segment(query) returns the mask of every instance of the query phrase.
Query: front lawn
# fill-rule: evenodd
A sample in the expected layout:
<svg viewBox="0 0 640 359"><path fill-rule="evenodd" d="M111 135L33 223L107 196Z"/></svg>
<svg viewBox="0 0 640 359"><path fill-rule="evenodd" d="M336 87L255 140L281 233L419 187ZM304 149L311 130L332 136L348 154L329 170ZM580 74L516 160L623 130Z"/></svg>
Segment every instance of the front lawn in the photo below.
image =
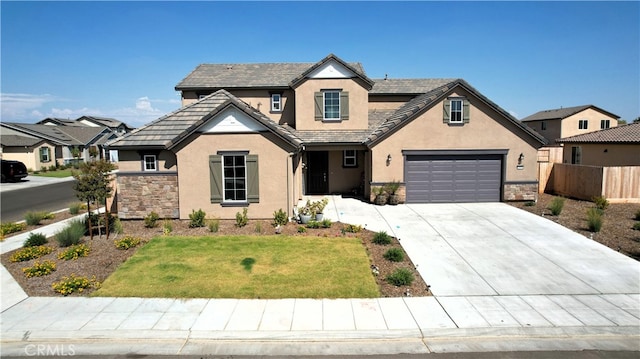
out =
<svg viewBox="0 0 640 359"><path fill-rule="evenodd" d="M50 171L42 172L42 171L31 173L30 175L36 176L47 177L60 178L64 178L72 176L72 170L70 169L65 169L63 170Z"/></svg>
<svg viewBox="0 0 640 359"><path fill-rule="evenodd" d="M98 296L194 298L370 298L380 296L378 287L369 267L370 262L359 238L347 237L309 237L281 236L221 236L199 237L156 237L118 268L93 295Z"/></svg>

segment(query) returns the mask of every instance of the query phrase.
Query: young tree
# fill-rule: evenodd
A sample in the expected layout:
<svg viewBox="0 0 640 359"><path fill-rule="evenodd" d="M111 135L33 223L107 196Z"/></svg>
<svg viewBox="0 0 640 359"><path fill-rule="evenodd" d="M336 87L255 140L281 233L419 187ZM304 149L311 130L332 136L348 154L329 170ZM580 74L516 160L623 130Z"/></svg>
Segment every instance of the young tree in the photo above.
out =
<svg viewBox="0 0 640 359"><path fill-rule="evenodd" d="M74 187L77 197L82 201L87 201L88 219L90 238L93 239L93 234L90 204L92 203L105 204L105 213L106 235L108 240L109 234L109 224L108 219L109 213L106 204L106 199L111 197L112 189L110 185L110 172L115 169L114 165L104 160L94 161L81 163L78 171L73 171L73 176L76 180Z"/></svg>

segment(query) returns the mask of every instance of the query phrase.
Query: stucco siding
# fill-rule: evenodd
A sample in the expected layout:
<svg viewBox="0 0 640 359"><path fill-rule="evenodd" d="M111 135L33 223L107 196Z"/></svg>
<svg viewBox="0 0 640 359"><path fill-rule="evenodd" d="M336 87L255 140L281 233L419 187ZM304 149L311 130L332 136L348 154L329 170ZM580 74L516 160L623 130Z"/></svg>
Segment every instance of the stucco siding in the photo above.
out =
<svg viewBox="0 0 640 359"><path fill-rule="evenodd" d="M582 151L581 160L581 165L606 166L640 166L640 145L628 144L581 144L567 143L564 145L563 158L563 163L571 163L571 159L572 147L577 146L581 147Z"/></svg>
<svg viewBox="0 0 640 359"><path fill-rule="evenodd" d="M617 127L617 119L590 108L580 112L566 118L562 120L562 130L561 137L568 137L581 134L597 131L601 129L601 120L610 120L610 127ZM580 120L588 120L588 125L587 129L579 129L579 124Z"/></svg>
<svg viewBox="0 0 640 359"><path fill-rule="evenodd" d="M119 150L119 160L117 164L118 168L121 172L138 172L143 171L143 157L142 153L152 154L156 154L157 158L157 166L158 172L169 171L177 171L176 157L173 152L164 150L159 152L157 151L143 151L123 150Z"/></svg>

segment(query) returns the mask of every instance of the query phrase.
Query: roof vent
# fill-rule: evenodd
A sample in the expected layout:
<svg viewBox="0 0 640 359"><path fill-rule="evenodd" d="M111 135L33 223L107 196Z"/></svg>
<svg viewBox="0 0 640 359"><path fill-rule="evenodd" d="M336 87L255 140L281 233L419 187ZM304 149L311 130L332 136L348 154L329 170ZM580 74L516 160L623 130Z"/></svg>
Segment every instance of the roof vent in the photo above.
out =
<svg viewBox="0 0 640 359"><path fill-rule="evenodd" d="M231 65L227 65L226 69L228 70L232 70L233 68L233 66Z"/></svg>

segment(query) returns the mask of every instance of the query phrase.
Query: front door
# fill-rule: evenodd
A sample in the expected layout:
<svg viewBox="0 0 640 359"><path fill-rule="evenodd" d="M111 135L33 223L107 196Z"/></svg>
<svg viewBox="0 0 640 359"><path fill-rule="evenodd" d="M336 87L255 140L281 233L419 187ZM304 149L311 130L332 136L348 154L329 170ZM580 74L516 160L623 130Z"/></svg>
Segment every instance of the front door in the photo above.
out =
<svg viewBox="0 0 640 359"><path fill-rule="evenodd" d="M311 152L307 152L307 194L328 194L328 151L313 151Z"/></svg>

